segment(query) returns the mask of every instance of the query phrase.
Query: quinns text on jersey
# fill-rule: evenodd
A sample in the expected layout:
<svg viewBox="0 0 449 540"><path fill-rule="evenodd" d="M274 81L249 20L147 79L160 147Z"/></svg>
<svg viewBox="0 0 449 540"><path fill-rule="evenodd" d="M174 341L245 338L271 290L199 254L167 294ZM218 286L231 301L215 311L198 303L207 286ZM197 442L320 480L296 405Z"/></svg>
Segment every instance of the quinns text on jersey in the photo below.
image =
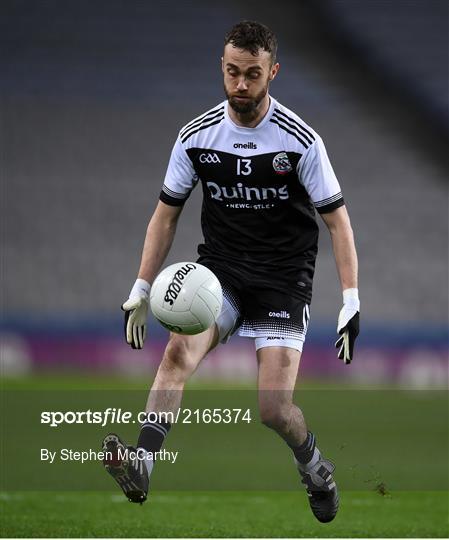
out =
<svg viewBox="0 0 449 540"><path fill-rule="evenodd" d="M314 216L314 209L303 187L298 181L296 167L301 156L292 152L254 154L250 157L218 151L208 152L198 148L192 148L187 151L203 187L202 227L205 242L197 248L200 255L217 263L217 258L227 260L227 271L250 276L260 284L262 280L268 279L269 283L263 283L272 286L279 280L279 288L284 289L287 284L301 297L310 298L314 266L317 248L318 230ZM212 161L206 161L201 157L208 153L217 157ZM303 286L298 288L299 274ZM282 169L277 165L282 161Z"/></svg>

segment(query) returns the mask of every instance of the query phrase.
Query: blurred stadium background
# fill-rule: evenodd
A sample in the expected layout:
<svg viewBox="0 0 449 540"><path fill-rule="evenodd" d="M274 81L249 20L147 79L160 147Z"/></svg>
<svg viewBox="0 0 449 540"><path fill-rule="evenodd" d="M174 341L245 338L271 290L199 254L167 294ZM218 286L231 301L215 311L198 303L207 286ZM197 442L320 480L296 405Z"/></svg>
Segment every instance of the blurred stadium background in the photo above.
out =
<svg viewBox="0 0 449 540"><path fill-rule="evenodd" d="M214 3L201 0L180 2L124 0L39 1L3 0L0 4L1 77L2 273L1 367L4 377L56 373L104 374L151 379L168 335L152 321L145 350L132 352L123 341L120 307L135 279L147 222L156 204L172 144L181 125L223 99L220 63L223 34L237 21L246 17L267 23L278 35L281 71L270 92L311 124L323 137L347 201L356 236L360 263L362 326L354 365L347 369L336 359L333 344L341 296L327 232L322 231L312 307L312 321L300 371L303 378L374 384L394 384L416 388L442 388L447 384L448 334L448 174L447 163L448 103L447 53L448 49L447 1L338 0L265 2L248 0ZM252 342L235 337L227 347L219 347L194 375L198 379L253 381L256 366ZM199 219L201 194L198 188L186 206L168 262L195 259L200 236Z"/></svg>
<svg viewBox="0 0 449 540"><path fill-rule="evenodd" d="M230 0L226 2L142 0L1 0L0 5L0 83L1 237L2 241L0 346L1 372L0 532L2 536L303 537L447 537L447 501L440 491L448 489L448 161L448 5L446 0L324 0L296 1ZM39 459L39 447L96 449L107 428L91 425L70 425L56 429L40 424L40 411L123 407L136 412L142 407L168 335L152 320L144 351L132 351L124 342L120 307L136 277L147 222L157 202L171 148L180 126L223 99L220 65L223 35L236 21L246 18L266 22L278 35L281 70L270 92L314 127L324 139L350 211L359 253L362 326L354 364L347 368L337 359L333 345L341 296L328 234L323 228L315 282L311 325L302 360L298 398L326 453L336 461L343 506L337 520L325 528L313 520L293 468L288 448L259 423L226 427L181 425L169 435L166 448L182 453L176 464L159 463L152 477L151 503L142 511L126 502L97 462L48 464ZM250 406L257 421L255 387L256 363L252 341L235 337L208 357L195 375L183 402L186 407ZM194 259L201 234L199 224L201 194L198 188L187 203L168 262ZM135 440L135 425L117 427L127 442Z"/></svg>

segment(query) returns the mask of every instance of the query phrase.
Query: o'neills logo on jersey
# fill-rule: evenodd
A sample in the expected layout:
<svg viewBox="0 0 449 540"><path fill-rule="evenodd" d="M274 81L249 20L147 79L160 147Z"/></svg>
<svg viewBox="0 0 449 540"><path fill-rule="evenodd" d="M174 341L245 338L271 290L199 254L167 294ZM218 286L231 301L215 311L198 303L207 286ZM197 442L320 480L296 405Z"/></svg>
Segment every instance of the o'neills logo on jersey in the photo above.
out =
<svg viewBox="0 0 449 540"><path fill-rule="evenodd" d="M277 199L284 200L289 198L288 188L286 184L280 188L274 187L261 188L244 186L242 183L238 183L234 186L220 186L214 182L207 182L207 186L209 189L212 199L222 201L229 199L242 199L248 201L262 201L272 199Z"/></svg>
<svg viewBox="0 0 449 540"><path fill-rule="evenodd" d="M180 268L174 275L172 280L169 285L167 289L164 297L164 301L172 305L177 298L182 288L182 284L184 280L188 273L197 268L195 264L189 263Z"/></svg>
<svg viewBox="0 0 449 540"><path fill-rule="evenodd" d="M276 155L273 159L273 167L276 173L281 175L286 174L292 170L292 167L287 155L286 152L281 152Z"/></svg>
<svg viewBox="0 0 449 540"><path fill-rule="evenodd" d="M249 142L247 143L234 143L233 147L236 149L240 148L243 149L257 149L257 144L253 142Z"/></svg>
<svg viewBox="0 0 449 540"><path fill-rule="evenodd" d="M290 319L290 315L289 313L285 311L280 311L282 312L269 312L268 315L270 317L279 318Z"/></svg>

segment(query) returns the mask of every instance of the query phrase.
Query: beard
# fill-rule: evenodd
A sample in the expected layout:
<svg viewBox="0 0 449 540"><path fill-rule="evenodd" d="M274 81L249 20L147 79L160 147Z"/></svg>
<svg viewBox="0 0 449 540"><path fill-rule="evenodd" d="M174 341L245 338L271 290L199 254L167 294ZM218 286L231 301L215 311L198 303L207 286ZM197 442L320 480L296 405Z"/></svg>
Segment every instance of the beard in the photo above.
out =
<svg viewBox="0 0 449 540"><path fill-rule="evenodd" d="M266 95L268 91L268 85L269 87L268 80L265 86L254 98L251 98L242 103L237 101L234 96L230 95L225 86L224 88L225 94L231 107L236 113L246 115L256 112L257 108ZM245 94L240 97L247 97Z"/></svg>

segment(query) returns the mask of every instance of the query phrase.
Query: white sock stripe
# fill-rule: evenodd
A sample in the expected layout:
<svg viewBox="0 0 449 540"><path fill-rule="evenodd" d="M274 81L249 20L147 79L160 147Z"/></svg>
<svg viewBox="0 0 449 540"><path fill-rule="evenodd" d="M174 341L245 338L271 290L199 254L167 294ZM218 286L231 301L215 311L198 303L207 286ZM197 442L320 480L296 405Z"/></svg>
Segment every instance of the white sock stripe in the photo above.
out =
<svg viewBox="0 0 449 540"><path fill-rule="evenodd" d="M153 422L147 421L143 423L141 427L151 427L156 426L158 427L166 433L168 432L168 429L158 422Z"/></svg>
<svg viewBox="0 0 449 540"><path fill-rule="evenodd" d="M165 434L166 436L168 432L167 428L166 428L161 424L157 422L156 422L152 425L157 425L159 428L165 432Z"/></svg>
<svg viewBox="0 0 449 540"><path fill-rule="evenodd" d="M156 426L160 428L164 431L165 431L166 436L167 435L168 429L165 427L159 422L151 422L149 423L153 425L154 426Z"/></svg>
<svg viewBox="0 0 449 540"><path fill-rule="evenodd" d="M165 432L157 426L151 425L151 428L156 431L159 432L165 439L166 433L167 432ZM149 427L148 425L147 427Z"/></svg>
<svg viewBox="0 0 449 540"><path fill-rule="evenodd" d="M168 431L164 427L157 423L144 422L146 423L142 424L141 429L150 428L151 428L159 432L164 435L164 438L167 435Z"/></svg>

